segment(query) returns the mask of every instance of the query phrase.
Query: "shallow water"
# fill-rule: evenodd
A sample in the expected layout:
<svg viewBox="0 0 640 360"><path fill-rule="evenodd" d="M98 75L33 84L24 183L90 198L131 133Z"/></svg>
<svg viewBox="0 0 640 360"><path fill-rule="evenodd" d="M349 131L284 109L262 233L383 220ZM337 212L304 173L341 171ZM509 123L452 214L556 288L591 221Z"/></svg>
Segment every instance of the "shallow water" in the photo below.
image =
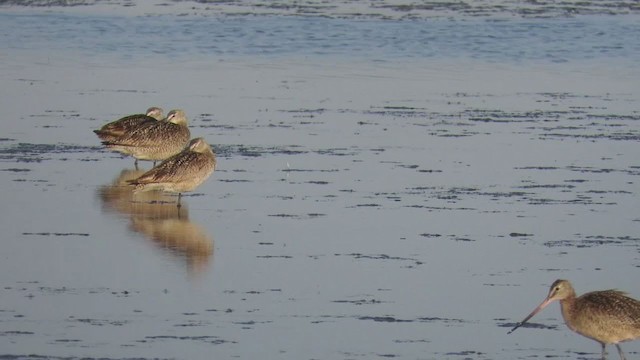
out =
<svg viewBox="0 0 640 360"><path fill-rule="evenodd" d="M541 301L555 278L571 279L578 292L617 287L637 297L639 204L637 143L640 137L637 81L640 70L636 15L502 21L445 19L421 24L442 32L435 40L446 52L406 44L424 42L414 21L257 17L208 18L169 15L139 16L92 14L89 6L81 16L69 8L3 9L0 87L0 179L4 185L0 221L3 230L0 275L0 358L166 358L371 359L474 359L599 358L599 345L566 329L556 304L535 317L532 324L508 336L505 332ZM119 184L135 174L133 161L102 149L92 130L113 119L154 106L185 108L193 136L204 136L217 152L219 167L209 180L185 198L179 212L173 195L133 195ZM521 28L521 35L485 38L486 45L462 35L479 27L497 34ZM629 358L638 357L639 344L622 345ZM140 33L151 21L171 25Z"/></svg>
<svg viewBox="0 0 640 360"><path fill-rule="evenodd" d="M8 51L46 48L50 50L61 51L89 60L99 57L115 57L119 60L150 61L149 57L166 57L175 61L200 56L231 57L318 57L345 56L367 59L371 61L388 61L414 59L472 59L494 62L522 62L535 60L557 62L605 58L626 59L640 54L640 27L637 22L637 16L586 17L553 19L514 19L510 20L477 18L392 20L342 19L323 17L301 17L271 16L255 17L224 15L205 17L163 17L91 16L61 13L14 14L0 14L4 28L10 29L4 39Z"/></svg>

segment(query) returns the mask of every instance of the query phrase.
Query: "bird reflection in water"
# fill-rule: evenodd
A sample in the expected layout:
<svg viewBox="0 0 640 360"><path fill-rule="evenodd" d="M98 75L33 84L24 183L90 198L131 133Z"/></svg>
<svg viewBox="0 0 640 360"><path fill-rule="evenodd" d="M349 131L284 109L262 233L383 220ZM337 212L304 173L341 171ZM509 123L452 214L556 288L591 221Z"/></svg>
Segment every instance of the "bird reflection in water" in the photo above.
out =
<svg viewBox="0 0 640 360"><path fill-rule="evenodd" d="M144 173L144 170L124 169L114 180L111 184L102 186L98 191L98 195L102 203L103 212L111 212L128 216L131 221L129 228L134 232L142 234L158 246L178 258L186 260L187 270L191 274L203 273L212 258L213 252L213 240L203 228L189 220L189 213L186 204L178 208L175 204L175 195L164 193L160 191L149 191L133 195L132 187L127 184L127 180L135 179Z"/></svg>

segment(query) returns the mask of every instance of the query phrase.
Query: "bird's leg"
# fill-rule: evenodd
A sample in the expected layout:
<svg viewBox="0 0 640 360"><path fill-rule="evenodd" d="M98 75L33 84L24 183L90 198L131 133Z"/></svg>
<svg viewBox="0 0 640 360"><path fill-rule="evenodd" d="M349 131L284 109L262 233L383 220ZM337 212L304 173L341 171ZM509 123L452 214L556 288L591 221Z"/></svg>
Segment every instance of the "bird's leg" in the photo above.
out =
<svg viewBox="0 0 640 360"><path fill-rule="evenodd" d="M626 359L622 350L619 344L616 344L617 349L620 356L621 360L626 360Z"/></svg>
<svg viewBox="0 0 640 360"><path fill-rule="evenodd" d="M181 201L180 203L181 199L181 193L179 193L178 198L177 207L180 208L181 206Z"/></svg>
<svg viewBox="0 0 640 360"><path fill-rule="evenodd" d="M139 170L138 165L138 161L136 158L134 162L135 170Z"/></svg>
<svg viewBox="0 0 640 360"><path fill-rule="evenodd" d="M153 167L157 166L156 165L156 161L154 159L153 163Z"/></svg>
<svg viewBox="0 0 640 360"><path fill-rule="evenodd" d="M606 360L606 348L605 350L606 345L605 343L601 343L602 351L601 356L602 354L602 360Z"/></svg>

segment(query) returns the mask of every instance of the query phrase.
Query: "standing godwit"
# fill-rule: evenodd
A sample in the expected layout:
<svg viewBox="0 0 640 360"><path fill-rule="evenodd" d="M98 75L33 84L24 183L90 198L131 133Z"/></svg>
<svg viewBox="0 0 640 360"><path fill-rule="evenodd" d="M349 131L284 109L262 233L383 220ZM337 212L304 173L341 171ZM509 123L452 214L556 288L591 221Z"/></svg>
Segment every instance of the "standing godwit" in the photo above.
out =
<svg viewBox="0 0 640 360"><path fill-rule="evenodd" d="M568 327L572 330L601 344L602 350L602 360L606 358L605 348L607 344L615 344L621 359L626 360L619 343L640 338L640 301L629 297L622 292L614 290L609 290L589 292L577 297L572 286L568 280L556 280L551 286L547 298L523 320L509 331L510 334L549 304L555 300L559 300L563 317Z"/></svg>
<svg viewBox="0 0 640 360"><path fill-rule="evenodd" d="M112 141L123 135L136 129L141 124L145 122L154 121L163 119L163 110L158 107L150 107L146 112L146 114L140 114L130 115L109 123L94 131L101 140L106 141Z"/></svg>
<svg viewBox="0 0 640 360"><path fill-rule="evenodd" d="M178 208L180 204L181 193L193 190L202 183L214 172L216 165L216 160L214 152L203 138L195 138L179 153L165 160L136 179L130 180L127 182L135 187L133 192L139 192L153 190L162 190L162 191L178 193Z"/></svg>
<svg viewBox="0 0 640 360"><path fill-rule="evenodd" d="M180 110L173 110L168 113L167 117L164 121L144 122L131 131L113 140L101 142L108 148L132 156L136 159L135 163L137 167L137 160L164 160L180 152L185 146L190 138L190 132L187 126L187 120L184 111Z"/></svg>

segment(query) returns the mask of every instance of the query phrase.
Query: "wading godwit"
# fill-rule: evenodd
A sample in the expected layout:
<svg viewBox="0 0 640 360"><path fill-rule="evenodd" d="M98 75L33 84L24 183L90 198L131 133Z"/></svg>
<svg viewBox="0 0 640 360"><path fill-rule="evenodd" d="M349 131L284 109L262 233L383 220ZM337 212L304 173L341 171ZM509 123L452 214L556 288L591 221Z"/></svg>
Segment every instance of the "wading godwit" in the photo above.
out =
<svg viewBox="0 0 640 360"><path fill-rule="evenodd" d="M509 331L510 334L549 304L555 300L559 300L563 317L568 327L572 330L601 344L602 352L602 359L606 358L605 348L607 344L615 344L621 359L626 360L619 343L640 338L640 301L629 297L622 292L614 290L597 291L586 293L578 297L569 281L565 280L556 280L552 285L546 299L523 320Z"/></svg>
<svg viewBox="0 0 640 360"><path fill-rule="evenodd" d="M190 138L190 132L187 126L187 120L185 114L182 110L173 110L168 113L167 118L163 121L144 122L131 131L111 141L103 141L102 143L110 149L132 156L136 159L135 163L137 168L137 160L164 160L180 152L185 146Z"/></svg>
<svg viewBox="0 0 640 360"><path fill-rule="evenodd" d="M193 190L202 183L214 172L216 165L216 160L214 152L203 138L195 138L179 153L165 160L153 168L136 179L127 182L135 187L133 192L139 192L153 190L178 193L178 208L180 204L181 193Z"/></svg>
<svg viewBox="0 0 640 360"><path fill-rule="evenodd" d="M163 110L158 107L150 107L145 114L140 114L130 115L109 123L94 131L101 140L106 141L112 141L127 133L132 131L145 122L161 120L163 119Z"/></svg>

